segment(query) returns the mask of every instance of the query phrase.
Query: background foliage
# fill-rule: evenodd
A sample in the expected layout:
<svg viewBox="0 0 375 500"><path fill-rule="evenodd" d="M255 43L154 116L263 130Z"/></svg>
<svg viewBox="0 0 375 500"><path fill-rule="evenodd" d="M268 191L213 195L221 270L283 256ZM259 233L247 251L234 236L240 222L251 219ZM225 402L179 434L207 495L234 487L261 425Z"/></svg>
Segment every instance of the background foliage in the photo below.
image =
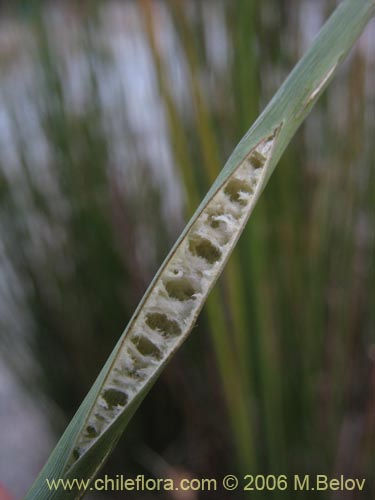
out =
<svg viewBox="0 0 375 500"><path fill-rule="evenodd" d="M0 153L1 355L37 399L43 395L49 402L51 425L58 436L88 390L159 264L235 145L297 61L332 8L333 2L220 0L200 2L146 1L137 2L75 3L20 4L4 10L0 26ZM374 297L374 157L374 53L369 50L372 25L285 153L230 261L190 337L143 404L106 467L105 474L217 477L230 473L337 474L368 478L367 499L374 493L375 385ZM139 492L134 498L148 498Z"/></svg>

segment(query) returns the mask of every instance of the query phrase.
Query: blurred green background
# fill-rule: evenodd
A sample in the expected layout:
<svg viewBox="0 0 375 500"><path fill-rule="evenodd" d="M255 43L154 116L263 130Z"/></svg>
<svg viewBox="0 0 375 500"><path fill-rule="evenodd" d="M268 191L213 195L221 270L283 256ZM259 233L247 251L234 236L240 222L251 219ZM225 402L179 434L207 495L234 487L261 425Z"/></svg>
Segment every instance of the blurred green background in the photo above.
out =
<svg viewBox="0 0 375 500"><path fill-rule="evenodd" d="M235 146L311 42L336 2L323 0L204 0L144 0L95 2L21 2L0 4L0 389L1 398L0 425L1 454L0 481L14 497L20 499L96 377L152 277L184 225ZM187 341L140 408L102 474L156 477L221 477L227 474L323 474L367 478L366 493L315 494L314 498L371 499L375 493L375 277L374 273L375 129L375 26L371 24L284 154L229 263ZM131 492L126 498L223 499L223 491L186 495ZM256 492L255 499L311 498L311 493L291 492ZM33 456L30 438L47 444ZM9 419L19 426L9 438ZM118 498L124 494L106 493L96 498ZM29 424L29 404L38 410ZM18 453L13 453L17 435L22 437ZM3 388L11 375L14 390ZM243 498L238 490L227 498Z"/></svg>

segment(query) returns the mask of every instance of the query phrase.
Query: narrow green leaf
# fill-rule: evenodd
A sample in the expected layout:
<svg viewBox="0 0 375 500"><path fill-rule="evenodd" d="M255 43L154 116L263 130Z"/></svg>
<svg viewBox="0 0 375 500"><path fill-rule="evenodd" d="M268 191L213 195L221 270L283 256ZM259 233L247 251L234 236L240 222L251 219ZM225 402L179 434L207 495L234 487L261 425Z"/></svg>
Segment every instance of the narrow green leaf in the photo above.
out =
<svg viewBox="0 0 375 500"><path fill-rule="evenodd" d="M278 160L297 129L325 88L343 59L373 14L375 4L369 0L344 0L322 29L310 49L295 68L261 115L241 141L172 249L151 284L101 373L53 452L48 462L28 494L26 499L74 499L83 495L84 491L49 490L45 479L74 478L93 479L117 442L126 425L169 360L187 337L211 289L219 276Z"/></svg>

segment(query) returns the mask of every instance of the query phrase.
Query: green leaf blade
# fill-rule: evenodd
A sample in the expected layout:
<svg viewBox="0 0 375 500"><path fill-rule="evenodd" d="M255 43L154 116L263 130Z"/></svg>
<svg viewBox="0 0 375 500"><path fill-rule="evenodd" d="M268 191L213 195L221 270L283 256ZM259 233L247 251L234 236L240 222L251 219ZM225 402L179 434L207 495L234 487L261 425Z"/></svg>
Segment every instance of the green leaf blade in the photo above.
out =
<svg viewBox="0 0 375 500"><path fill-rule="evenodd" d="M169 360L187 337L204 302L225 264L277 162L296 131L333 76L342 61L374 13L374 2L369 0L345 0L336 10L317 36L312 46L294 69L266 108L235 149L222 171L191 219L155 277L98 378L56 447L49 460L26 497L30 500L41 499L79 498L84 492L69 492L62 489L53 492L48 489L46 479L75 478L93 478L117 442L126 425Z"/></svg>

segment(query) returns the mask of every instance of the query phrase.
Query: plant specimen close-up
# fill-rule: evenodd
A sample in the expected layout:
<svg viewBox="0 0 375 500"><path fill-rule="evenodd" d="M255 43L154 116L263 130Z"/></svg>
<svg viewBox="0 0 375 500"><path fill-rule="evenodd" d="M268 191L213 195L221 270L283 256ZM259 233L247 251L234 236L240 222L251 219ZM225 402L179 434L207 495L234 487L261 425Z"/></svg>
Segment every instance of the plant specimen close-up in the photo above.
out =
<svg viewBox="0 0 375 500"><path fill-rule="evenodd" d="M95 498L267 498L307 498L314 489L317 498L370 499L375 492L374 459L375 430L374 365L374 147L370 138L375 129L372 38L374 7L373 0L345 0L341 2L253 2L249 0L205 2L143 0L79 6L42 2L29 11L5 9L3 30L13 34L17 63L7 60L10 48L4 49L0 115L5 146L0 158L0 218L4 278L1 358L9 381L1 386L4 393L17 386L14 407L27 401L39 416L45 440L63 433L51 453L46 444L39 463L30 461L36 478L30 489L15 492L29 500ZM10 471L0 478L5 495L12 495ZM29 48L21 50L16 45L20 39L29 40ZM22 434L3 442L24 443ZM119 338L118 331L126 317L129 323Z"/></svg>

